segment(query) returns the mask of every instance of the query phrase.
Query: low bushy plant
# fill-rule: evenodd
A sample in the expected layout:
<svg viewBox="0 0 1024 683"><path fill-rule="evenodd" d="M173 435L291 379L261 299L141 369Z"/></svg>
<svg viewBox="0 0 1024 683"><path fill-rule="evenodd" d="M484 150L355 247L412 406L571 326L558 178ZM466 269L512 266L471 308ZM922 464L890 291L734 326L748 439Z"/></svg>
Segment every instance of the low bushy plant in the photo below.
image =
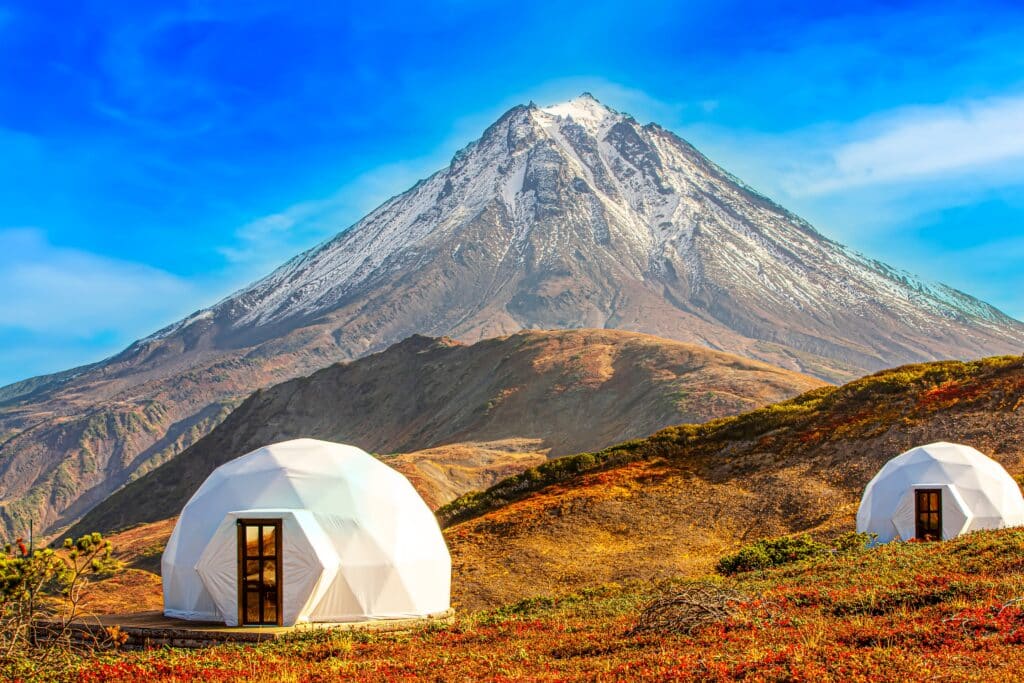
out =
<svg viewBox="0 0 1024 683"><path fill-rule="evenodd" d="M768 539L761 539L740 549L736 553L722 557L716 565L716 569L720 574L729 575L744 572L765 569L794 562L811 557L828 554L846 554L861 551L870 547L876 538L876 534L849 532L833 539L828 544L816 541L806 534Z"/></svg>
<svg viewBox="0 0 1024 683"><path fill-rule="evenodd" d="M769 568L822 554L827 547L815 541L808 534L797 536L790 536L772 539L762 539L742 548L736 553L722 557L717 564L716 569L719 573L730 575L742 572Z"/></svg>
<svg viewBox="0 0 1024 683"><path fill-rule="evenodd" d="M866 550L874 545L877 539L877 534L861 532L848 532L837 537L830 542L830 546L833 551L839 554L844 554Z"/></svg>

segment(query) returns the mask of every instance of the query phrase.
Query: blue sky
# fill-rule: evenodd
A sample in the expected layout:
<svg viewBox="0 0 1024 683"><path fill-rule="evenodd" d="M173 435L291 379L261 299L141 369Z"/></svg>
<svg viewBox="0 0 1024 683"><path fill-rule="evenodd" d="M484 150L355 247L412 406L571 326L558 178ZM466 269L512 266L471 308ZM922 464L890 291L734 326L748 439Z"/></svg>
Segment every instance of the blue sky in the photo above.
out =
<svg viewBox="0 0 1024 683"><path fill-rule="evenodd" d="M1024 9L1014 3L856 3L856 9L832 9L819 2L530 2L345 3L65 2L0 2L0 384L100 359L191 311L210 304L356 220L375 205L435 170L510 106L531 100L547 105L589 90L608 105L673 129L732 172L814 223L823 233L875 257L974 294L1024 318Z"/></svg>

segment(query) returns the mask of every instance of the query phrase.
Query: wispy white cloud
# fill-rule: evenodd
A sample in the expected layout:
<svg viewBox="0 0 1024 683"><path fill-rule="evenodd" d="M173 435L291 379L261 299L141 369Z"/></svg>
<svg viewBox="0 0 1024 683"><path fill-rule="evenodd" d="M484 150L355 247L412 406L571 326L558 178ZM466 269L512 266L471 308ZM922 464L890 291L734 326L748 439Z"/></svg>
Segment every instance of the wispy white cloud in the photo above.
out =
<svg viewBox="0 0 1024 683"><path fill-rule="evenodd" d="M121 343L172 320L183 312L182 301L196 300L197 292L189 283L167 272L142 264L119 260L76 249L54 246L38 229L2 229L0 236L0 328L86 339L108 332Z"/></svg>
<svg viewBox="0 0 1024 683"><path fill-rule="evenodd" d="M954 102L932 106L901 107L846 124L823 124L775 133L719 127L709 124L681 125L678 130L713 159L755 187L825 228L827 232L838 230L841 238L857 238L868 234L877 235L906 225L917 217L946 208L969 205L1000 188L1014 188L1024 184L1024 93L986 99Z"/></svg>
<svg viewBox="0 0 1024 683"><path fill-rule="evenodd" d="M863 186L925 181L975 173L1019 179L1022 175L1019 162L1024 159L1024 94L922 107L911 107L883 113L845 127L838 128L821 135L820 147L804 167L785 180L793 194L825 194Z"/></svg>
<svg viewBox="0 0 1024 683"><path fill-rule="evenodd" d="M329 214L333 214L333 202L329 199L301 202L286 208L279 212L258 218L240 227L235 233L235 241L231 244L222 246L217 249L229 263L247 265L266 262L269 258L283 261L281 250L298 241L297 235L300 227L307 228L313 223L320 225L330 222Z"/></svg>
<svg viewBox="0 0 1024 683"><path fill-rule="evenodd" d="M294 255L345 230L375 208L390 198L407 190L417 182L444 167L450 159L451 151L446 149L427 157L382 165L355 178L333 194L325 198L299 202L274 213L259 217L239 227L234 234L234 241L217 249L239 273L240 283L262 276Z"/></svg>
<svg viewBox="0 0 1024 683"><path fill-rule="evenodd" d="M987 300L1015 317L1024 318L1024 278L1019 267L1024 258L1024 240L1007 236L1006 215L979 210L952 221L945 213L969 211L988 204L1012 211L1024 183L1024 94L1010 93L1003 96L924 107L901 107L846 124L824 124L776 133L720 127L708 124L681 126L677 130L716 162L814 224L826 234L861 251L934 280L939 280Z"/></svg>

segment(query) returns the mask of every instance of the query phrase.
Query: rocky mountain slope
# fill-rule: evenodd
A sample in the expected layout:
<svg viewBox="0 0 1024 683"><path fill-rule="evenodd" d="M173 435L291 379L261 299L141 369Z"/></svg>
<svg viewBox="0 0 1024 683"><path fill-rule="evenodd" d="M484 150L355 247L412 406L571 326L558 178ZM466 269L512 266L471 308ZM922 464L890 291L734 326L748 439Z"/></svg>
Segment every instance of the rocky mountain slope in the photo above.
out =
<svg viewBox="0 0 1024 683"><path fill-rule="evenodd" d="M429 502L438 504L545 461L547 457L599 448L625 439L647 435L666 425L732 415L824 384L820 380L727 354L636 333L607 330L525 332L466 345L447 339L413 337L380 353L256 392L209 434L174 459L128 485L87 514L77 529L107 530L175 515L202 481L218 465L267 444L303 436L351 443L382 455L387 463L406 473Z"/></svg>
<svg viewBox="0 0 1024 683"><path fill-rule="evenodd" d="M0 525L8 532L33 518L51 530L76 518L126 482L185 447L223 418L225 407L257 388L379 350L414 333L472 341L528 328L606 327L640 331L736 353L836 381L900 362L1018 352L1024 343L1024 326L978 300L940 285L931 285L845 249L723 171L681 139L655 124L643 125L586 95L555 107L518 106L510 110L438 172L390 200L333 239L296 257L257 283L139 342L107 361L0 389Z"/></svg>
<svg viewBox="0 0 1024 683"><path fill-rule="evenodd" d="M970 444L1002 463L1013 476L1024 477L1024 357L1004 357L969 363L947 362L909 366L880 373L845 385L814 390L795 399L703 425L682 425L602 452L559 459L496 485L485 493L469 494L439 511L449 525L445 532L454 560L454 583L463 607L490 606L537 596L557 594L601 583L702 574L739 543L796 532L830 535L855 529L855 514L864 486L888 459L913 446L943 440Z"/></svg>

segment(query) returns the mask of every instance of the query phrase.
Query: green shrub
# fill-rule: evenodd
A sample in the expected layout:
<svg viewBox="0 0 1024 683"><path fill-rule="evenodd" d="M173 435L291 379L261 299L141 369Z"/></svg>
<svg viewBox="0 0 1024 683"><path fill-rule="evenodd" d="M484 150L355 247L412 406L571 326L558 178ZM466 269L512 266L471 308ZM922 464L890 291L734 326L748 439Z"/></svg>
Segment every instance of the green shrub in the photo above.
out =
<svg viewBox="0 0 1024 683"><path fill-rule="evenodd" d="M524 496L545 486L563 481L611 463L625 461L631 458L632 450L637 442L628 442L597 453L586 452L554 459L516 475L502 480L483 492L470 492L439 508L435 513L443 528Z"/></svg>
<svg viewBox="0 0 1024 683"><path fill-rule="evenodd" d="M871 547L877 539L877 534L860 532L848 532L832 540L830 544L833 551L839 554L845 554L862 551Z"/></svg>
<svg viewBox="0 0 1024 683"><path fill-rule="evenodd" d="M828 547L814 541L808 534L797 536L791 536L772 539L762 539L740 549L737 553L722 557L715 568L720 574L730 575L742 572L774 567L821 554L826 551Z"/></svg>
<svg viewBox="0 0 1024 683"><path fill-rule="evenodd" d="M74 664L77 651L82 648L74 639L73 624L79 617L82 598L90 582L94 579L110 575L118 569L118 563L112 556L112 544L98 533L91 533L74 540L68 538L57 548L29 549L21 538L3 547L0 553L0 680L45 680L66 678ZM109 642L96 640L96 646L119 645L124 641Z"/></svg>
<svg viewBox="0 0 1024 683"><path fill-rule="evenodd" d="M875 534L850 532L837 537L827 544L815 541L807 534L759 540L742 548L734 554L722 557L717 564L716 571L725 575L774 567L798 561L810 557L828 554L848 554L865 550L871 547L877 537Z"/></svg>

